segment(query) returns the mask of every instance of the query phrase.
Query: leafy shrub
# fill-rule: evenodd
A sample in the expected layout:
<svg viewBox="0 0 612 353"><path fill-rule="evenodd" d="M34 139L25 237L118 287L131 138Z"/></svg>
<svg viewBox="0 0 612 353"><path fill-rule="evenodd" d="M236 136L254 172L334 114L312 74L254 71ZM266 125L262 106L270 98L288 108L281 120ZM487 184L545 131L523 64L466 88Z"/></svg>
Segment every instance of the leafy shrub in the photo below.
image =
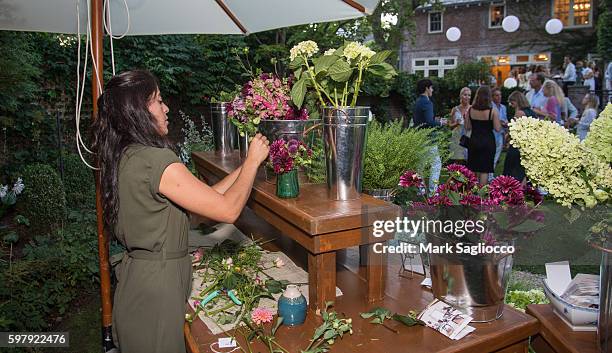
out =
<svg viewBox="0 0 612 353"><path fill-rule="evenodd" d="M23 197L18 206L20 213L30 220L33 231L41 233L46 233L52 230L61 223L65 216L66 210L66 199L63 185L58 174L53 168L48 165L42 164L33 164L24 168L23 175L23 180L26 187L23 193Z"/></svg>
<svg viewBox="0 0 612 353"><path fill-rule="evenodd" d="M66 204L75 207L82 207L90 209L95 209L95 180L93 171L82 162L80 156L77 154L69 154L63 159L64 167L64 176L63 183L66 195Z"/></svg>
<svg viewBox="0 0 612 353"><path fill-rule="evenodd" d="M201 129L198 129L195 122L186 114L179 110L179 113L184 125L182 132L184 136L184 142L179 143L180 155L181 160L188 165L190 170L195 173L195 167L191 160L191 153L194 151L209 151L214 149L213 133L210 127L201 118L202 124Z"/></svg>
<svg viewBox="0 0 612 353"><path fill-rule="evenodd" d="M4 331L13 330L43 330L48 327L48 320L54 315L62 315L68 308L71 302L81 293L84 286L89 286L98 279L98 264L96 226L96 214L92 211L72 211L64 228L57 231L50 236L37 236L23 248L23 257L9 265L8 261L4 261L4 254L0 262L0 329ZM121 246L111 243L111 255L122 251Z"/></svg>
<svg viewBox="0 0 612 353"><path fill-rule="evenodd" d="M384 126L373 120L368 127L367 138L367 144L364 159L363 189L388 189L397 186L400 176L405 170L410 169L427 172L426 168L431 162L429 151L433 138L430 129L403 129L400 121L388 123Z"/></svg>

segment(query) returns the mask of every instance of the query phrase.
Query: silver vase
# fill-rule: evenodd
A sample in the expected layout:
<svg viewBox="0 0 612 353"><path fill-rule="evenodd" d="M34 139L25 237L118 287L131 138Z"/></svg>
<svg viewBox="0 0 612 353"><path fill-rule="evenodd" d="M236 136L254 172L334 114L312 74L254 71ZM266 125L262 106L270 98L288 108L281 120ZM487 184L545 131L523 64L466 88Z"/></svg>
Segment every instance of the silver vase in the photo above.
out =
<svg viewBox="0 0 612 353"><path fill-rule="evenodd" d="M322 111L323 123L323 134L325 153L327 177L327 182L330 198L337 200L350 200L359 198L362 188L363 161L366 147L366 132L370 111L370 107L324 107Z"/></svg>
<svg viewBox="0 0 612 353"><path fill-rule="evenodd" d="M249 142L249 137L247 133L244 133L244 136L238 135L238 146L240 158L242 159L246 158L248 154Z"/></svg>
<svg viewBox="0 0 612 353"><path fill-rule="evenodd" d="M236 147L236 140L237 134L235 125L231 123L227 116L226 105L228 103L223 102L219 103L212 103L210 107L212 124L213 136L215 147L215 151L219 151L222 154L230 154Z"/></svg>

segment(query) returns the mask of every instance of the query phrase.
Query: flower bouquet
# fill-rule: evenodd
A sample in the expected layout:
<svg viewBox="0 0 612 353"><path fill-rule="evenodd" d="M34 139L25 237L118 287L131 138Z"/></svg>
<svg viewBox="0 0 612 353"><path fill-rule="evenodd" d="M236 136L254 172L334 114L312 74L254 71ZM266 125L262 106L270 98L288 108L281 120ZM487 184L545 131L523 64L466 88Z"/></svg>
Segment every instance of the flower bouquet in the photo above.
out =
<svg viewBox="0 0 612 353"><path fill-rule="evenodd" d="M264 73L256 78L246 83L239 94L226 106L228 113L228 117L233 124L236 125L241 136L247 135L252 136L254 135L260 122L264 120L306 120L309 118L307 109L301 109L297 110L290 105L291 99L289 95L290 87L287 79L282 79L270 74Z"/></svg>
<svg viewBox="0 0 612 353"><path fill-rule="evenodd" d="M420 251L428 253L432 280L432 291L437 298L458 308L478 322L484 322L498 319L503 314L505 292L512 266L512 255L514 251L514 239L520 235L527 236L544 227L542 213L535 208L543 199L536 190L528 186L523 187L519 181L511 177L499 176L488 185L482 186L478 184L476 175L464 166L451 163L446 169L448 176L446 182L440 185L433 196L427 198L422 177L413 171L406 171L400 178L396 200L402 200L407 209L412 227L406 230L415 236L419 233L425 233L427 242L420 245Z"/></svg>
<svg viewBox="0 0 612 353"><path fill-rule="evenodd" d="M349 42L336 49L329 49L321 55L315 56L319 50L317 43L309 40L301 42L290 50L290 61L289 68L294 71L296 81L291 90L291 97L296 106L301 106L308 89L313 87L322 106L332 106L336 108L349 105L349 98L352 94L350 101L350 106L355 107L360 89L366 75L370 74L389 79L396 74L395 69L385 61L390 55L390 51L375 52L369 48L357 42Z"/></svg>
<svg viewBox="0 0 612 353"><path fill-rule="evenodd" d="M277 186L276 193L278 197L285 198L290 198L297 197L299 193L299 185L297 171L298 166L309 166L312 162L312 151L304 142L293 139L287 141L280 139L273 142L270 146L269 163L272 167L277 175Z"/></svg>

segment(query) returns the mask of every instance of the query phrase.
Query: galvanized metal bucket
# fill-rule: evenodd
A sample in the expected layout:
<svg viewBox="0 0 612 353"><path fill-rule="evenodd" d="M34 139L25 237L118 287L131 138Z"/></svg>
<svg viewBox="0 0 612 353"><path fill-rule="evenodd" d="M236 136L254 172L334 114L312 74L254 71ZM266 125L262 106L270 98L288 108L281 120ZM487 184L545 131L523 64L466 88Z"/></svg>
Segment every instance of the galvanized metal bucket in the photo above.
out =
<svg viewBox="0 0 612 353"><path fill-rule="evenodd" d="M262 120L258 126L258 131L263 135L267 137L270 142L280 139L288 140L295 139L309 144L313 142L306 139L310 132L321 125L321 119L311 119L309 120Z"/></svg>
<svg viewBox="0 0 612 353"><path fill-rule="evenodd" d="M455 307L459 310L473 318L473 322L488 322L498 319L503 315L505 294L510 277L513 261L512 255L506 254L477 255L450 253L437 254L430 251L429 256L429 263L432 282L432 291L435 297ZM427 241L436 246L443 246L448 243L454 247L455 243L435 235L427 234Z"/></svg>
<svg viewBox="0 0 612 353"><path fill-rule="evenodd" d="M328 188L330 198L337 200L347 200L358 199L362 190L363 161L365 153L367 124L370 113L370 107L324 107L322 112L323 120L323 130Z"/></svg>
<svg viewBox="0 0 612 353"><path fill-rule="evenodd" d="M606 244L605 247L597 245L593 246L601 250L602 256L600 268L600 297L599 312L597 332L600 351L604 353L612 353L612 268L612 244Z"/></svg>
<svg viewBox="0 0 612 353"><path fill-rule="evenodd" d="M219 151L223 154L230 154L237 146L237 134L235 125L231 123L227 117L226 104L222 102L220 103L211 103L210 110L211 108L211 113L213 136L215 147L215 151Z"/></svg>
<svg viewBox="0 0 612 353"><path fill-rule="evenodd" d="M249 145L249 137L247 133L245 133L243 137L238 134L238 147L240 158L244 159L245 158L247 157Z"/></svg>

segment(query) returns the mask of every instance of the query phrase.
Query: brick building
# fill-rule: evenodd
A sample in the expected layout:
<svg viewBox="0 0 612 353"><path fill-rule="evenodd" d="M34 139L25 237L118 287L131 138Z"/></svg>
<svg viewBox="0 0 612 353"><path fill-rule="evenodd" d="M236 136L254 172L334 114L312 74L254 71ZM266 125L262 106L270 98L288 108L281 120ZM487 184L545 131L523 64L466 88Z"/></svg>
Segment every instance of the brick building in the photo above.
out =
<svg viewBox="0 0 612 353"><path fill-rule="evenodd" d="M508 0L504 1L466 0L441 0L442 10L427 6L417 8L415 16L416 24L414 39L408 32L401 46L400 67L403 71L422 74L426 77L436 76L442 78L447 71L457 67L458 63L483 59L492 66L492 72L499 83L508 76L512 68L531 65L539 65L550 66L551 58L550 44L544 28L547 21L552 18L559 18L564 24L564 32L586 33L594 31L594 0ZM503 17L511 15L517 16L521 22L518 31L511 33L505 32L502 27ZM446 38L446 30L451 27L458 27L461 31L461 38L453 43Z"/></svg>

